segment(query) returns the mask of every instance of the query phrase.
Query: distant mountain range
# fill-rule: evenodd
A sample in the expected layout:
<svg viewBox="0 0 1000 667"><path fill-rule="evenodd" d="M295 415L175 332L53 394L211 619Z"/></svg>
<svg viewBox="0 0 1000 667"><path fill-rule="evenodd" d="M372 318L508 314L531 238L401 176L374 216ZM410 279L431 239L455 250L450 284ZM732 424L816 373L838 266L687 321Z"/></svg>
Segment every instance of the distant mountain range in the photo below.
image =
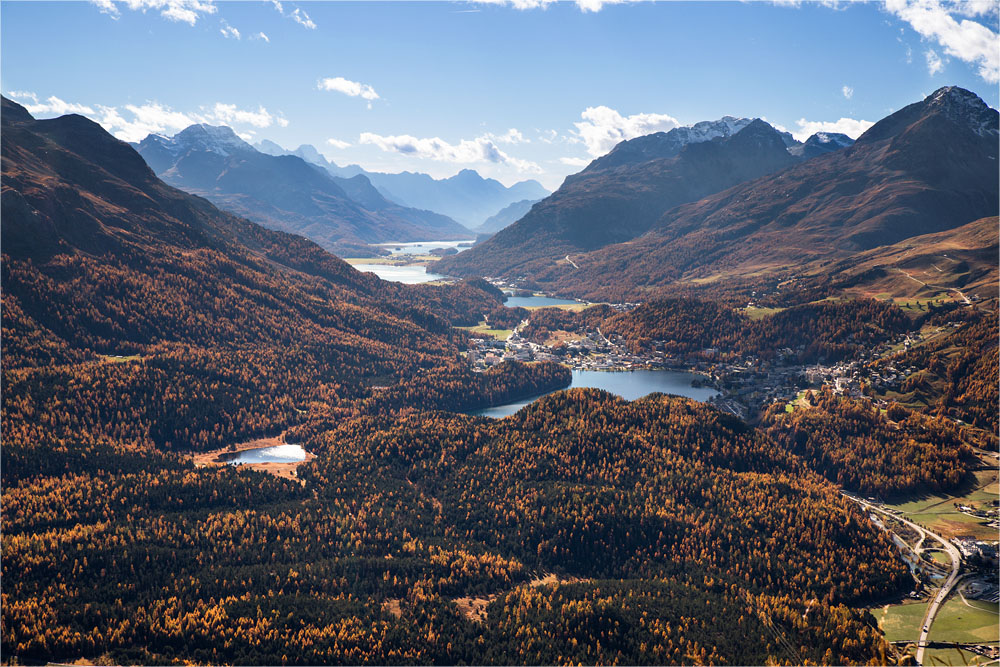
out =
<svg viewBox="0 0 1000 667"><path fill-rule="evenodd" d="M370 256L372 249L367 244L424 240L455 240L472 238L470 231L446 216L429 211L410 208L388 200L362 175L340 178L296 155L273 156L259 151L241 139L227 126L191 125L171 138L151 134L135 147L154 171L166 182L190 193L202 196L224 209L271 228L301 234L340 255Z"/></svg>
<svg viewBox="0 0 1000 667"><path fill-rule="evenodd" d="M998 114L972 92L949 86L883 119L852 143L838 135L817 135L780 155L778 133L761 121L754 121L728 137L683 146L674 158L659 158L656 149L677 150L657 136L655 147L643 149L639 163L623 162L604 170L598 160L536 206L525 217L472 250L440 261L435 270L456 275L476 274L527 278L543 288L567 294L640 298L673 283L701 284L738 276L758 275L763 271L793 271L819 259L843 257L917 236L950 230L998 212ZM703 194L676 175L691 168L687 163L698 164L706 178L715 177L716 193ZM765 158L770 169L754 178L734 169L734 164L758 163ZM665 182L683 183L679 196L689 199L657 212L668 200ZM620 145L634 153L637 140ZM736 182L723 189L726 177Z"/></svg>
<svg viewBox="0 0 1000 667"><path fill-rule="evenodd" d="M356 165L341 167L329 161L311 145L302 145L294 150L288 150L271 141L264 140L255 145L259 151L274 155L295 155L324 168L334 176L345 177L364 175L384 197L401 205L434 211L450 217L472 230L510 204L527 199L538 200L551 193L535 180L520 181L508 188L496 180L482 177L475 170L465 169L450 178L436 180L427 174L410 172L394 173L369 172Z"/></svg>

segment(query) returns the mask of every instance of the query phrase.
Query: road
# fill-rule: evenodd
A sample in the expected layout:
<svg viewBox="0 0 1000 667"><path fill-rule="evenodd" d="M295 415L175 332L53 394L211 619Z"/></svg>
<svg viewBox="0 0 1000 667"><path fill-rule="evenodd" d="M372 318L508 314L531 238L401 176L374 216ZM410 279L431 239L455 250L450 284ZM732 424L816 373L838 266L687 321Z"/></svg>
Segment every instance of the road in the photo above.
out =
<svg viewBox="0 0 1000 667"><path fill-rule="evenodd" d="M565 260L570 264L576 269L579 269L579 267L576 263L571 260L569 255L566 255Z"/></svg>
<svg viewBox="0 0 1000 667"><path fill-rule="evenodd" d="M950 574L927 609L921 628L921 632L917 644L916 663L922 666L925 649L927 645L929 632L936 616L958 579L961 565L961 555L956 547L942 537L904 518L881 509L860 498L844 493L845 496L857 502L870 511L874 511L897 520L913 528L921 533L925 533L940 542L944 547L952 561L952 566Z"/></svg>
<svg viewBox="0 0 1000 667"><path fill-rule="evenodd" d="M925 282L900 269L896 268L895 270L923 286L928 288L937 289L943 291L950 291L955 292L959 295L966 305L972 305L971 300L960 290L956 288L952 288L943 286L933 285ZM939 273L942 270L938 269Z"/></svg>

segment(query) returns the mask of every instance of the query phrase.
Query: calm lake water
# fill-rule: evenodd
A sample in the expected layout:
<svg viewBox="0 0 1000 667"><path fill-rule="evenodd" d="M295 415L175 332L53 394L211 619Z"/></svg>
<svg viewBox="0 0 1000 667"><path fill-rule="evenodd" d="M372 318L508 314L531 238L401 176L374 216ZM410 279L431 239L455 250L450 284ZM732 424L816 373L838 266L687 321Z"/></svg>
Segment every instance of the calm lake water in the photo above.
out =
<svg viewBox="0 0 1000 667"><path fill-rule="evenodd" d="M380 278L387 281L400 282L406 284L415 284L429 282L441 279L444 275L428 272L426 267L421 265L405 265L397 266L381 264L356 264L353 268L363 272L373 272Z"/></svg>
<svg viewBox="0 0 1000 667"><path fill-rule="evenodd" d="M459 247L460 244L469 244L474 243L474 239L469 240L449 241L424 241L401 243L391 243L375 244L381 247L388 249L394 255L410 254L417 255L425 255L430 253L430 251L439 248L455 248L459 253L469 248L467 247Z"/></svg>
<svg viewBox="0 0 1000 667"><path fill-rule="evenodd" d="M233 454L224 454L219 457L230 465L258 463L276 463L299 462L306 460L306 451L298 444L283 444L281 445L246 450Z"/></svg>
<svg viewBox="0 0 1000 667"><path fill-rule="evenodd" d="M544 296L532 296L528 297L508 297L504 304L506 307L544 307L579 303L578 301L567 299L562 299Z"/></svg>
<svg viewBox="0 0 1000 667"><path fill-rule="evenodd" d="M641 370L618 372L592 371L581 370L572 372L573 377L570 387L586 387L603 389L628 400L634 400L655 392L659 392L683 396L700 401L705 401L719 393L710 387L693 387L692 382L701 376L690 373L676 371L654 370ZM538 399L540 395L530 398L469 413L476 415L497 418L508 416Z"/></svg>

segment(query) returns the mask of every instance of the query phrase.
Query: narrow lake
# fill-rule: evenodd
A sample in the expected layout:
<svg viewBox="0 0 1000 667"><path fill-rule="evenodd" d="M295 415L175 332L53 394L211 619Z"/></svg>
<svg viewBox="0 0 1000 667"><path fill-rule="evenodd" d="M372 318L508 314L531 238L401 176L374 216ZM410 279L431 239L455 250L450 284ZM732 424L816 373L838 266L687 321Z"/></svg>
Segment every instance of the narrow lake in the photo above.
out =
<svg viewBox="0 0 1000 667"><path fill-rule="evenodd" d="M634 400L655 392L659 392L683 396L700 401L705 401L719 393L710 387L693 387L692 382L702 376L685 372L661 370L641 370L617 372L593 371L579 370L572 373L573 377L570 387L586 387L603 389L628 400ZM469 414L496 418L507 417L541 397L536 396L518 401L473 412Z"/></svg>
<svg viewBox="0 0 1000 667"><path fill-rule="evenodd" d="M416 255L424 255L429 254L432 250L440 248L455 248L459 253L469 248L466 244L471 244L475 242L475 238L470 240L448 241L423 241L400 243L389 243L375 244L388 250L394 255L401 255L405 254ZM458 247L464 243L467 247Z"/></svg>
<svg viewBox="0 0 1000 667"><path fill-rule="evenodd" d="M544 307L573 304L579 303L578 301L570 299L562 299L544 296L516 297L510 296L504 303L505 306L513 308L516 307Z"/></svg>
<svg viewBox="0 0 1000 667"><path fill-rule="evenodd" d="M376 264L355 264L354 268L359 271L375 273L380 279L407 284L416 284L434 281L445 277L437 273L428 272L426 267L422 265L398 265Z"/></svg>
<svg viewBox="0 0 1000 667"><path fill-rule="evenodd" d="M245 450L234 453L225 453L219 456L219 460L223 461L231 465L267 463L291 463L305 461L307 452L298 444L283 444L279 445Z"/></svg>

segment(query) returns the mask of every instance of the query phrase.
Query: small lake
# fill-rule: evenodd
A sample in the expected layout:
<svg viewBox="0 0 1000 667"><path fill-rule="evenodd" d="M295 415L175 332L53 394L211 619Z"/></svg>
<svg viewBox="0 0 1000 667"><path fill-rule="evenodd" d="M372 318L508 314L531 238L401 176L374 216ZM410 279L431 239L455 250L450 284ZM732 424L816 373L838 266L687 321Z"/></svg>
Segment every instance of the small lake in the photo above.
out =
<svg viewBox="0 0 1000 667"><path fill-rule="evenodd" d="M546 307L581 303L571 299L562 299L545 296L515 297L510 296L504 303L505 306L513 308L516 307Z"/></svg>
<svg viewBox="0 0 1000 667"><path fill-rule="evenodd" d="M631 401L655 392L659 392L683 396L700 401L706 401L719 393L715 389L708 387L693 387L691 382L702 377L688 372L660 370L642 370L615 372L575 370L569 388L584 387L602 389ZM507 417L541 397L536 396L518 401L473 412L469 414L496 418Z"/></svg>
<svg viewBox="0 0 1000 667"><path fill-rule="evenodd" d="M231 465L266 463L291 463L305 461L307 452L298 444L283 444L274 446L245 450L235 453L225 453L219 456L219 460L223 461Z"/></svg>
<svg viewBox="0 0 1000 667"><path fill-rule="evenodd" d="M399 265L377 264L357 264L353 267L359 271L374 273L383 280L408 284L416 284L429 282L441 279L445 276L427 271L427 267L422 265Z"/></svg>
<svg viewBox="0 0 1000 667"><path fill-rule="evenodd" d="M469 248L467 247L458 247L462 244L473 244L475 239L451 241L423 241L400 243L389 243L375 244L390 251L394 255L402 255L406 254L417 255L428 255L432 250L440 248L455 248L459 253Z"/></svg>

